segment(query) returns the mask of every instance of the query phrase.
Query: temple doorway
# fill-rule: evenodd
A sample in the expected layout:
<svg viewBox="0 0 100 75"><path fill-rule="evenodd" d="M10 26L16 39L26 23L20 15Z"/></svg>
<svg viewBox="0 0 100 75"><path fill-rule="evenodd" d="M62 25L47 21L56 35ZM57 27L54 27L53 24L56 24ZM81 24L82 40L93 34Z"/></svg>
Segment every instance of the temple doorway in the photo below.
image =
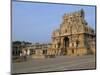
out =
<svg viewBox="0 0 100 75"><path fill-rule="evenodd" d="M64 37L63 42L64 51L64 55L66 55L67 54L67 50L69 46L69 38L68 37Z"/></svg>

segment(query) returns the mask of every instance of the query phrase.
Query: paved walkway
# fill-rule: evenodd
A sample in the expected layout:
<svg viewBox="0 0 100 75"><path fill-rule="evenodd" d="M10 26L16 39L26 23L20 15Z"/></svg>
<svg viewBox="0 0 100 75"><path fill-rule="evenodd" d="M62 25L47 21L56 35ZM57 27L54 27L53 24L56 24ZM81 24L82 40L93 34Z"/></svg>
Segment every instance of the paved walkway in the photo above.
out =
<svg viewBox="0 0 100 75"><path fill-rule="evenodd" d="M72 70L76 69L74 70L81 69L95 69L95 57L93 55L90 55L86 56L59 56L55 58L40 59L31 59L31 58L27 61L26 62L14 63L12 65L12 73L20 73L35 72L40 72L53 71L57 71L68 70Z"/></svg>

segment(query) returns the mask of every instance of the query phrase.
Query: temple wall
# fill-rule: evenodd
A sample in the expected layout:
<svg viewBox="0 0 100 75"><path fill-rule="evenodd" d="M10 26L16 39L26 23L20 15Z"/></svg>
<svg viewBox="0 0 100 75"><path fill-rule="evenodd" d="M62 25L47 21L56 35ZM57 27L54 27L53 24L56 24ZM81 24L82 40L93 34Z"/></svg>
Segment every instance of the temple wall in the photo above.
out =
<svg viewBox="0 0 100 75"><path fill-rule="evenodd" d="M95 44L93 43L93 39L96 37L92 35L94 35L94 31L90 26L89 28L88 24L84 18L84 14L85 14L83 10L80 10L80 11L68 14L64 14L62 23L60 24L60 28L53 32L53 37L55 37L51 39L53 40L52 43L52 50L54 51L55 55L59 55L64 54L72 56L75 55L85 55L91 53L92 51L94 55L95 53ZM90 43L90 39L92 40ZM70 45L65 45L68 44ZM68 39L65 39L66 38Z"/></svg>

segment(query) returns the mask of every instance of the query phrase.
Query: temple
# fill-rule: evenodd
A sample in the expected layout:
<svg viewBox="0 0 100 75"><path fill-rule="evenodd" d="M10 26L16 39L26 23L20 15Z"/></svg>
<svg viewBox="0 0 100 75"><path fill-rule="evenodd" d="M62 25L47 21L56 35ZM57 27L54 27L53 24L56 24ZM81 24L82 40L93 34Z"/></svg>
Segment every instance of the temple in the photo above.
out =
<svg viewBox="0 0 100 75"><path fill-rule="evenodd" d="M66 14L64 14L62 23L60 24L59 29L54 30L52 34L52 47L48 49L48 55L62 55L77 56L91 54L95 54L95 37L96 37L94 29L89 26L84 17L85 17L85 13L83 9L80 10L72 13Z"/></svg>
<svg viewBox="0 0 100 75"><path fill-rule="evenodd" d="M22 49L23 51L23 49L27 51L27 52L30 51L30 56L31 54L33 58L41 58L50 57L48 56L52 57L64 55L71 56L78 56L92 54L96 55L95 54L95 48L96 50L95 46L96 38L95 31L92 27L91 28L88 24L85 19L85 13L83 9L81 9L81 10L67 14L64 14L62 21L62 22L59 26L59 28L53 31L52 36L52 40L50 44L38 44L40 43L33 44L22 42L23 43L19 42L13 43L13 56L19 56L21 51Z"/></svg>

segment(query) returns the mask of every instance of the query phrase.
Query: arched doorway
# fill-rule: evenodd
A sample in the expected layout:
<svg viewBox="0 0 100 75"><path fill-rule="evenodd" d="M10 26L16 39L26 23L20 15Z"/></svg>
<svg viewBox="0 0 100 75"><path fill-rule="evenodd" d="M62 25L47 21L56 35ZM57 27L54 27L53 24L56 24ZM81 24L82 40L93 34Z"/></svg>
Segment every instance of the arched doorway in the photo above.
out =
<svg viewBox="0 0 100 75"><path fill-rule="evenodd" d="M67 54L67 50L69 46L69 38L68 37L64 37L63 42L64 51L64 55L66 55Z"/></svg>

